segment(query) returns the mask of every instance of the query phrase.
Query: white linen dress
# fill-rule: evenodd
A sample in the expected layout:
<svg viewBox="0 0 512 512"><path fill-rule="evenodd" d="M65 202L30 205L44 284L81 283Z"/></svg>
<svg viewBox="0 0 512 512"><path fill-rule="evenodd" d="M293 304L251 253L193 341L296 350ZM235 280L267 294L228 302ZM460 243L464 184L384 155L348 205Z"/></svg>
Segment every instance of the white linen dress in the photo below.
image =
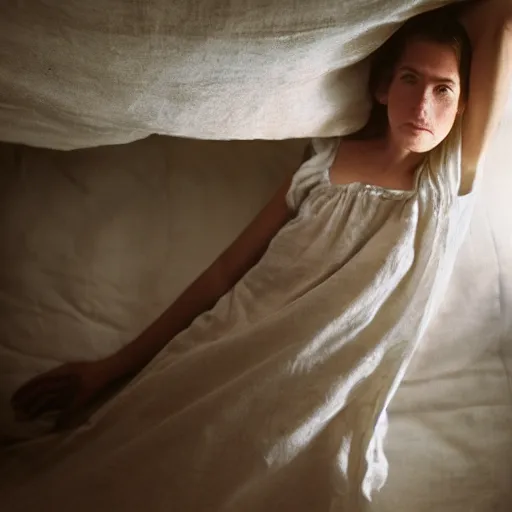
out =
<svg viewBox="0 0 512 512"><path fill-rule="evenodd" d="M95 510L203 512L221 511L266 512L358 511L367 508L372 493L384 485L388 470L383 444L387 426L386 409L439 302L469 220L474 193L458 196L461 169L460 128L457 124L445 141L431 152L417 170L414 191L396 191L359 183L333 186L328 175L338 147L339 138L314 140L315 155L296 172L286 199L297 215L276 234L263 258L217 304L172 341L141 374L74 433L57 435L13 449L0 476L11 481L0 494L4 510ZM23 486L17 489L12 478L18 469ZM26 466L33 466L29 477Z"/></svg>

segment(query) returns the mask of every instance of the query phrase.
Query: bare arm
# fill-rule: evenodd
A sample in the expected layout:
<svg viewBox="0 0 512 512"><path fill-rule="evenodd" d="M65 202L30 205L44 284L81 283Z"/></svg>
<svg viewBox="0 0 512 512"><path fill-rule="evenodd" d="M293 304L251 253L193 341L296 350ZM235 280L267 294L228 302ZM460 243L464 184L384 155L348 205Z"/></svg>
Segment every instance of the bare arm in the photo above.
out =
<svg viewBox="0 0 512 512"><path fill-rule="evenodd" d="M285 201L285 196L291 181L290 176L278 190L274 197L230 247L199 277L188 288L161 316L130 344L108 358L99 360L67 363L32 379L15 392L11 400L12 406L19 419L32 419L49 411L60 411L56 421L57 429L73 423L73 418L78 411L112 383L125 376L135 373L141 369L175 336L190 325L197 316L213 307L219 298L231 289L236 283L263 255L273 237L292 215Z"/></svg>
<svg viewBox="0 0 512 512"><path fill-rule="evenodd" d="M144 366L174 337L189 326L196 317L212 308L221 296L228 292L262 257L272 239L292 215L285 200L285 196L291 181L289 176L271 200L234 242L219 257L214 263L197 278L165 312L137 338L110 358L114 372L118 377L138 371Z"/></svg>
<svg viewBox="0 0 512 512"><path fill-rule="evenodd" d="M462 193L471 189L476 170L500 121L511 88L512 70L512 0L482 0L470 3L462 12L460 19L469 35L473 49L468 103L465 110L462 123L462 166L463 170Z"/></svg>

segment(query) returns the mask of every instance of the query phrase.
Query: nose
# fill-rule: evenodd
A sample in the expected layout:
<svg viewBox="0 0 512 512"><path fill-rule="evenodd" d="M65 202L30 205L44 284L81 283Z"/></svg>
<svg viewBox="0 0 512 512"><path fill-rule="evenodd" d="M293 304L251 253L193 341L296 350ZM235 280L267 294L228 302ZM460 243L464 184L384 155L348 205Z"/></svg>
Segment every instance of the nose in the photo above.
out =
<svg viewBox="0 0 512 512"><path fill-rule="evenodd" d="M418 93L417 97L415 98L415 102L413 110L414 110L414 115L421 119L426 119L428 116L428 112L431 98L429 92L427 88L422 88Z"/></svg>

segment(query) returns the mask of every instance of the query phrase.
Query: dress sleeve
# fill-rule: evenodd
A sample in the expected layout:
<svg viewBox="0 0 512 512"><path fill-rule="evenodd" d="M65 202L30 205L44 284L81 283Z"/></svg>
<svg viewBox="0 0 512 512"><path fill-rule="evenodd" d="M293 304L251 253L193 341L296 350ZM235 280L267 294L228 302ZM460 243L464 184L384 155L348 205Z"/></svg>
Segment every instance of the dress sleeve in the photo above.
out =
<svg viewBox="0 0 512 512"><path fill-rule="evenodd" d="M335 158L340 139L337 137L333 138L316 138L311 140L312 150L312 156L301 165L294 175L289 189L286 196L286 200L288 205L293 211L297 211L304 200L308 195L318 184L328 182L329 170Z"/></svg>

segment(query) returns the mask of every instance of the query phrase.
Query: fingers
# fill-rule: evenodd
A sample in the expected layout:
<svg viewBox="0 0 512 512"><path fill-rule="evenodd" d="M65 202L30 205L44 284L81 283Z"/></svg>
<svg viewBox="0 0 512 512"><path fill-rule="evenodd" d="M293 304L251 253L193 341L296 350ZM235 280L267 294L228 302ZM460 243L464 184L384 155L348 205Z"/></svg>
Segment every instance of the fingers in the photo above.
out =
<svg viewBox="0 0 512 512"><path fill-rule="evenodd" d="M16 391L11 399L11 403L14 408L23 408L24 404L31 401L34 395L38 394L45 389L50 390L59 386L68 381L71 376L69 375L53 375L45 374L31 380Z"/></svg>
<svg viewBox="0 0 512 512"><path fill-rule="evenodd" d="M72 401L76 391L76 388L72 386L67 385L50 392L46 392L34 398L32 402L28 404L24 411L26 414L28 420L32 420L47 412L65 409Z"/></svg>
<svg viewBox="0 0 512 512"><path fill-rule="evenodd" d="M60 430L65 429L72 423L75 414L79 409L81 405L81 401L76 397L67 407L62 409L61 413L58 416L55 423L55 430Z"/></svg>
<svg viewBox="0 0 512 512"><path fill-rule="evenodd" d="M32 420L44 413L54 410L64 409L70 405L78 391L79 385L78 379L74 376L49 377L31 382L24 388L20 389L20 393L13 397L12 404L18 419Z"/></svg>

